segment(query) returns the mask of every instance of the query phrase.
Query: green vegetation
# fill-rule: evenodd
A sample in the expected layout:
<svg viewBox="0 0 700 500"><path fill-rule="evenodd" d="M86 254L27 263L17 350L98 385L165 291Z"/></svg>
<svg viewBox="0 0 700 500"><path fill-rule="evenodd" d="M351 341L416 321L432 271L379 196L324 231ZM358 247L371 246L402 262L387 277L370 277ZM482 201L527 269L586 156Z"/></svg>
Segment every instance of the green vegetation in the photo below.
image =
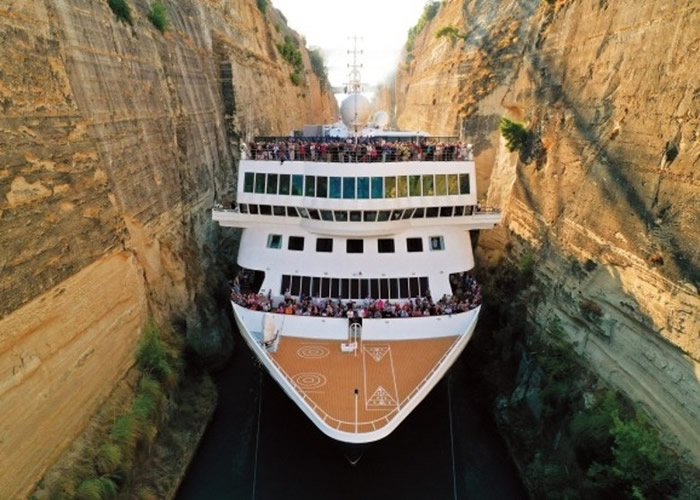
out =
<svg viewBox="0 0 700 500"><path fill-rule="evenodd" d="M501 133L506 140L506 146L510 152L517 151L521 153L524 151L527 145L530 132L524 125L518 122L512 121L504 117L502 117L499 125Z"/></svg>
<svg viewBox="0 0 700 500"><path fill-rule="evenodd" d="M131 12L126 0L108 0L108 4L118 19L119 19L131 25L133 24L133 20L131 14Z"/></svg>
<svg viewBox="0 0 700 500"><path fill-rule="evenodd" d="M268 1L266 0L257 0L257 6L260 11L264 14L268 5Z"/></svg>
<svg viewBox="0 0 700 500"><path fill-rule="evenodd" d="M286 35L283 43L279 43L277 46L279 53L286 62L293 66L294 70L290 76L292 83L297 86L302 84L304 76L304 68L302 55L298 47L298 41L290 35Z"/></svg>
<svg viewBox="0 0 700 500"><path fill-rule="evenodd" d="M321 83L322 88L327 88L330 86L327 73L327 69L322 55L319 49L309 49L308 53L309 53L310 62L312 70L319 79Z"/></svg>
<svg viewBox="0 0 700 500"><path fill-rule="evenodd" d="M423 12L416 25L409 29L405 47L407 55L413 51L416 37L423 29L427 24L430 21L435 17L442 3L438 1L434 1L426 5Z"/></svg>
<svg viewBox="0 0 700 500"><path fill-rule="evenodd" d="M503 261L479 277L484 289L484 304L479 325L471 345L470 366L478 366L485 394L505 403L495 416L508 441L512 452L520 464L532 498L620 498L631 499L683 497L681 475L687 465L663 444L646 416L619 393L609 389L596 376L583 366L573 347L565 340L565 332L559 319L554 317L541 326L532 326L523 319L539 317L527 311L535 307L543 292L536 278L537 261L533 254L524 254L514 264ZM583 301L578 304L582 315L602 316L603 312L599 304L585 305ZM527 388L527 395L514 396Z"/></svg>
<svg viewBox="0 0 700 500"><path fill-rule="evenodd" d="M447 37L451 38L452 43L459 39L466 39L466 34L460 32L459 29L451 25L447 25L439 29L436 33L436 38Z"/></svg>
<svg viewBox="0 0 700 500"><path fill-rule="evenodd" d="M162 33L166 31L168 27L168 22L167 11L164 5L161 0L155 0L151 5L150 10L148 14L148 18L157 29Z"/></svg>
<svg viewBox="0 0 700 500"><path fill-rule="evenodd" d="M111 479L107 477L97 477L83 480L76 491L75 498L79 500L102 500L116 497L118 490L116 483Z"/></svg>

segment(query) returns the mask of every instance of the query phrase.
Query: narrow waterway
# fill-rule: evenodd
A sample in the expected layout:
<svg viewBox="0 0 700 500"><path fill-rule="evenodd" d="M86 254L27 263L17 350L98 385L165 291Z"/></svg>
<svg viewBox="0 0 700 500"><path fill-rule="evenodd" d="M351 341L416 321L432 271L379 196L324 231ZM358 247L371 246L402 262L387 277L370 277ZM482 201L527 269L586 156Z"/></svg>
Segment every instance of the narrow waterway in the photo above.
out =
<svg viewBox="0 0 700 500"><path fill-rule="evenodd" d="M238 338L234 358L218 376L220 396L219 406L178 494L178 499L256 499L260 500L395 499L518 499L526 496L505 448L488 415L474 405L469 372L461 359L413 413L387 438L370 446L358 465L353 467L346 462L338 445L320 432L257 363L242 339Z"/></svg>

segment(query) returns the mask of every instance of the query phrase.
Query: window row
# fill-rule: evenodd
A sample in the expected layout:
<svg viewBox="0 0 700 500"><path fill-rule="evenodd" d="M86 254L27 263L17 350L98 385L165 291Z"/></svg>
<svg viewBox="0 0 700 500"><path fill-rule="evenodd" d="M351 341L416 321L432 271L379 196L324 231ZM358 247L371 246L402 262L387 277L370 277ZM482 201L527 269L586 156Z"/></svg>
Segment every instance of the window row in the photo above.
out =
<svg viewBox="0 0 700 500"><path fill-rule="evenodd" d="M392 238L379 238L377 241L377 249L378 253L395 253L395 240ZM364 253L364 239L346 239L346 253ZM334 242L333 238L319 238L316 239L316 252L329 253L333 252L333 246ZM423 251L423 237L406 238L406 251L410 253ZM289 236L288 241L287 249L295 251L303 251L305 238L300 236ZM428 236L429 249L437 251L445 249L444 236ZM269 234L267 241L267 248L276 249L282 249L283 236L279 234Z"/></svg>
<svg viewBox="0 0 700 500"><path fill-rule="evenodd" d="M350 211L342 210L307 209L302 207L278 206L250 204L239 204L240 213L256 215L299 217L317 220L341 222L376 222L395 221L403 219L408 219L468 216L474 214L474 206L470 205L464 206L426 207L392 210L372 210L364 211L354 210Z"/></svg>
<svg viewBox="0 0 700 500"><path fill-rule="evenodd" d="M375 199L423 196L461 195L470 194L470 181L468 173L458 174L431 174L383 177L336 177L287 174L245 172L244 177L244 192L248 193L301 196L338 199Z"/></svg>
<svg viewBox="0 0 700 500"><path fill-rule="evenodd" d="M410 299L427 296L429 292L428 281L426 277L366 279L317 277L282 275L280 294L285 294L288 289L292 296L298 296L302 295L320 298L349 299L363 299L369 297L373 299Z"/></svg>

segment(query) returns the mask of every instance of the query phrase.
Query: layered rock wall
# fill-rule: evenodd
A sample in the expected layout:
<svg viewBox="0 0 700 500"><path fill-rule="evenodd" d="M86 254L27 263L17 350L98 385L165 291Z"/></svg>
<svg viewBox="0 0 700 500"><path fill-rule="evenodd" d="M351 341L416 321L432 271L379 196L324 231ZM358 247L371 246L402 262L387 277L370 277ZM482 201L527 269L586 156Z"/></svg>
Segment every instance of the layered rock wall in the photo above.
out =
<svg viewBox="0 0 700 500"><path fill-rule="evenodd" d="M232 263L231 242L210 222L210 206L235 188L236 137L246 134L284 135L308 122L328 122L336 114L335 101L312 74L302 45L307 71L306 83L294 87L289 78L291 67L278 56L275 44L290 30L273 28L277 14L270 8L264 16L253 1L165 0L171 27L163 36L147 19L149 1L129 0L134 19L133 27L116 19L104 0L5 0L0 5L0 274L0 492L2 498L23 497L55 458L85 426L88 419L132 364L141 326L148 314L183 325L189 336L221 348L228 326L216 305L217 293L225 293L225 268ZM227 116L222 88L231 88L237 101ZM221 69L228 65L232 70L228 78Z"/></svg>
<svg viewBox="0 0 700 500"><path fill-rule="evenodd" d="M490 181L487 202L504 208L504 227L481 235L479 253L483 261L496 264L507 248L535 252L538 262L537 280L543 295L531 320L542 326L561 323L573 347L601 376L623 390L649 412L700 463L700 353L700 178L697 171L700 164L700 74L695 61L700 44L700 4L691 0L674 0L669 2L576 0L545 2L450 1L433 22L457 25L465 32L475 29L470 20L477 20L482 33L499 33L507 15L519 22L516 58L509 51L502 66L498 54L472 68L472 73L492 72L470 96L457 89L441 100L468 103L456 127L476 144L477 166ZM505 149L496 128L501 115L527 123L541 143L545 153L527 164ZM467 42L445 51L442 41L427 36L415 49L417 69L423 51L427 51L426 67L405 81L409 92L424 76L474 52ZM428 128L431 121L416 113L410 128ZM432 102L428 91L415 96L425 108ZM396 116L411 116L413 107L406 103ZM507 67L511 70L499 76L493 67ZM482 12L466 15L477 6ZM454 11L452 19L440 17Z"/></svg>

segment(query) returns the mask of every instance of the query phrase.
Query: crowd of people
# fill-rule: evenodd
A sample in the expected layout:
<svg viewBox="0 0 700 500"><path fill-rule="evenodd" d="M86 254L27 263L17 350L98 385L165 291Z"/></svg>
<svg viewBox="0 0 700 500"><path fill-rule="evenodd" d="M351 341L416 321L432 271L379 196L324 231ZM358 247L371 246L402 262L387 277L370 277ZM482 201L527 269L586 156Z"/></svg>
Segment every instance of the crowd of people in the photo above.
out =
<svg viewBox="0 0 700 500"><path fill-rule="evenodd" d="M235 303L248 309L281 314L343 318L399 318L449 315L468 311L480 305L482 300L481 288L474 278L465 273L451 283L455 291L453 295L445 295L437 301L433 301L429 293L424 297L393 301L368 297L363 300L347 300L319 298L301 295L298 299L292 297L288 289L282 298L276 300L271 296L271 292L267 295L255 293L244 293L234 281L231 297Z"/></svg>
<svg viewBox="0 0 700 500"><path fill-rule="evenodd" d="M352 139L343 139L326 138L322 139L293 139L269 141L253 141L242 148L242 156L256 160L300 161L343 162L384 162L407 161L449 161L470 160L472 156L471 144L460 142L448 142L432 139L425 139L406 141L371 138L363 138L357 142Z"/></svg>

